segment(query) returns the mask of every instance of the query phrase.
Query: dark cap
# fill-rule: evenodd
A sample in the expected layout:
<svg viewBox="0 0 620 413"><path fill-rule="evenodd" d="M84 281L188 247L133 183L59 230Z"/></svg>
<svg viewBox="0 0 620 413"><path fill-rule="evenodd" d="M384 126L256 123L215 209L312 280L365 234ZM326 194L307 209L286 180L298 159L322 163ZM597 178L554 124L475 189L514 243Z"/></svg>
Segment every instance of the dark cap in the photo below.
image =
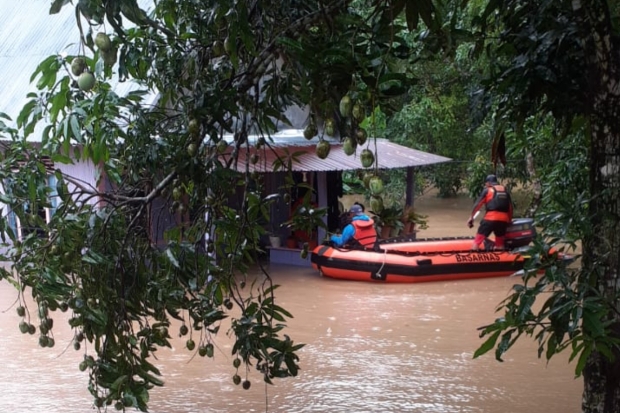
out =
<svg viewBox="0 0 620 413"><path fill-rule="evenodd" d="M492 183L492 184L496 184L498 183L496 175L492 174L491 174L486 177L485 182Z"/></svg>
<svg viewBox="0 0 620 413"><path fill-rule="evenodd" d="M364 212L361 206L357 204L353 204L350 209L349 212L350 214L357 215L358 215Z"/></svg>

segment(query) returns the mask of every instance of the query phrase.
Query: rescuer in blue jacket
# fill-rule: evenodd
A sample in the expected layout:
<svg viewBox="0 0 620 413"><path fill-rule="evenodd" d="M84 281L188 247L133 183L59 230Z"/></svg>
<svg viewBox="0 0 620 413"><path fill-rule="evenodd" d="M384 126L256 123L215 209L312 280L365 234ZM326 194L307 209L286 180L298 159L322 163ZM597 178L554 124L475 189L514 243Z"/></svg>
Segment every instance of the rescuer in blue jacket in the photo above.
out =
<svg viewBox="0 0 620 413"><path fill-rule="evenodd" d="M350 223L345 226L341 235L332 235L330 239L333 244L339 247L345 246L350 247L354 247L373 248L377 239L377 235L373 219L364 213L363 208L358 204L353 204L348 212L351 219Z"/></svg>

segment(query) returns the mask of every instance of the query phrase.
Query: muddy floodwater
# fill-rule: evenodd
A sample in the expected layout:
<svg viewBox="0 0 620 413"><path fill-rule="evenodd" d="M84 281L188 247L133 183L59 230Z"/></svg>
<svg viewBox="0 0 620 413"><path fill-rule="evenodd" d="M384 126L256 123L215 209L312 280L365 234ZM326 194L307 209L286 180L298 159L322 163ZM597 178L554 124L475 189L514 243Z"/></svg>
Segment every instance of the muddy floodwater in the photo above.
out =
<svg viewBox="0 0 620 413"><path fill-rule="evenodd" d="M535 341L524 338L499 363L491 353L475 360L472 355L482 342L476 328L495 320L497 304L507 296L512 285L521 281L518 277L397 285L339 281L321 277L310 268L271 265L274 281L282 286L276 291L279 304L293 313L287 333L295 341L307 344L300 352L302 370L298 377L276 381L274 386L265 385L256 373L250 371L251 389L244 390L232 383L231 343L224 333L217 339L214 359L194 357L183 347L185 342L175 336L172 349L159 350L157 363L164 375L165 387L151 391L150 411L156 413L241 412L330 412L545 413L579 413L583 380L574 378L574 364L568 364L568 355L561 355L547 363L537 358ZM0 283L0 413L77 413L93 411L91 398L86 388L88 376L77 368L84 352L73 350L71 341L73 334L65 324L67 314L55 313L55 348L38 348L37 336L23 335L18 330L19 317L12 306L17 294L7 283ZM465 197L445 199L426 196L416 200L417 211L428 216L429 228L418 235L424 237L470 235L475 232L465 226L472 201Z"/></svg>

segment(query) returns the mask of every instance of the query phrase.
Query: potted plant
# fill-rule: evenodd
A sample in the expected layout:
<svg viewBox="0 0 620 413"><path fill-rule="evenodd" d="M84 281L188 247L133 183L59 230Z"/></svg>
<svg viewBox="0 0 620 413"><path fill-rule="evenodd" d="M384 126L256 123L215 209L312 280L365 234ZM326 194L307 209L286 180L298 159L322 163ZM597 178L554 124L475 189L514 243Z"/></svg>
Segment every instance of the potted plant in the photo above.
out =
<svg viewBox="0 0 620 413"><path fill-rule="evenodd" d="M304 248L304 244L308 244L308 250L312 249L318 245L317 238L317 228L326 228L326 225L323 220L327 212L327 208L319 208L305 203L299 206L291 218L284 225L289 228L293 237L298 243L297 247Z"/></svg>
<svg viewBox="0 0 620 413"><path fill-rule="evenodd" d="M268 234L270 245L275 248L281 247L282 242L280 229L282 225L278 222L280 217L280 204L282 201L282 196L277 193L268 195L265 199L269 204L269 227Z"/></svg>
<svg viewBox="0 0 620 413"><path fill-rule="evenodd" d="M269 239L271 247L277 248L281 247L281 239L279 235L275 233L271 232L269 234Z"/></svg>
<svg viewBox="0 0 620 413"><path fill-rule="evenodd" d="M404 224L403 231L404 234L409 234L414 233L416 229L424 229L428 228L426 217L416 213L413 206L407 205L403 210L401 221Z"/></svg>
<svg viewBox="0 0 620 413"><path fill-rule="evenodd" d="M298 242L296 238L293 236L291 235L287 238L286 243L286 247L292 249L297 249L298 247Z"/></svg>
<svg viewBox="0 0 620 413"><path fill-rule="evenodd" d="M396 202L389 207L385 207L379 212L370 211L375 215L378 228L380 228L380 238L390 238L398 235L400 231L404 228L404 224L401 219L402 215L402 209Z"/></svg>

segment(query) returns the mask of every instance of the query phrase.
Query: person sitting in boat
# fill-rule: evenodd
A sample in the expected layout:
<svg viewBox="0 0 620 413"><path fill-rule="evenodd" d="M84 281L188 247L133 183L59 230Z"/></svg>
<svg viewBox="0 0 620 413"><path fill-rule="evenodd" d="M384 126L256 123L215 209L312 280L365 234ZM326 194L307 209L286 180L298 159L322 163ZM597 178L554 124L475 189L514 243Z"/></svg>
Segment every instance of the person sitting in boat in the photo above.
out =
<svg viewBox="0 0 620 413"><path fill-rule="evenodd" d="M343 231L345 227L351 223L351 216L352 216L349 211L343 211L339 217L340 228L339 226L340 231ZM365 214L365 206L362 204L356 201L353 205L357 205L361 207L361 211Z"/></svg>
<svg viewBox="0 0 620 413"><path fill-rule="evenodd" d="M467 222L468 227L472 229L475 215L484 205L485 209L485 214L480 224L472 246L472 250L478 250L481 243L493 232L495 236L495 249L504 249L504 242L507 228L512 221L513 209L513 205L510 194L505 187L499 184L495 175L491 174L486 177L484 188L475 202L471 215Z"/></svg>
<svg viewBox="0 0 620 413"><path fill-rule="evenodd" d="M363 208L360 204L353 204L349 211L350 223L345 226L340 236L336 235L331 236L330 241L336 246L340 247L345 246L351 248L366 248L370 249L374 248L377 240L377 234L373 219L366 215Z"/></svg>

